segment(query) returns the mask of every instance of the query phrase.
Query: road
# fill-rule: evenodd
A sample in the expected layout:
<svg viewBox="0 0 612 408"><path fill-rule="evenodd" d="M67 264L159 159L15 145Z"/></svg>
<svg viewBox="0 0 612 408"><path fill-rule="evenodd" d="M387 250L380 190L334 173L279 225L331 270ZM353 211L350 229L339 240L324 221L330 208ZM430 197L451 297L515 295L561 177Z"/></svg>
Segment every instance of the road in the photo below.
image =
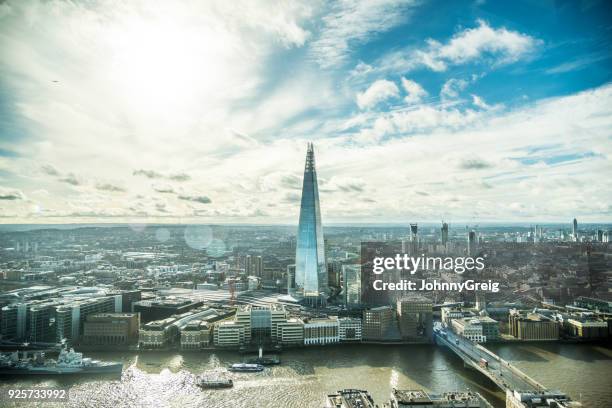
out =
<svg viewBox="0 0 612 408"><path fill-rule="evenodd" d="M446 334L446 338L441 338L456 354L465 359L464 356L469 358L471 362L477 369L485 374L501 388L505 391L505 389L527 391L543 391L544 387L512 365L487 349L471 341L464 337L457 335L449 330L445 330ZM487 360L487 367L480 366L481 359Z"/></svg>

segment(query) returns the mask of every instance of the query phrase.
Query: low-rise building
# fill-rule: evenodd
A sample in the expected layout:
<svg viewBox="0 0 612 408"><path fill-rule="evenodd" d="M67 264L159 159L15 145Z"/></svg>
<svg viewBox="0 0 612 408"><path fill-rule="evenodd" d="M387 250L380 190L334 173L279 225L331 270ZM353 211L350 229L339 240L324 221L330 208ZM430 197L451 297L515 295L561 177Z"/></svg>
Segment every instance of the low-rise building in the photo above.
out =
<svg viewBox="0 0 612 408"><path fill-rule="evenodd" d="M339 325L339 338L341 342L357 342L362 340L362 320L358 318L343 317L338 319Z"/></svg>
<svg viewBox="0 0 612 408"><path fill-rule="evenodd" d="M277 323L277 336L278 338L277 342L282 345L289 346L295 346L304 345L304 322L299 319L293 318L286 321L287 322Z"/></svg>
<svg viewBox="0 0 612 408"><path fill-rule="evenodd" d="M212 325L203 320L196 320L188 323L180 330L180 347L184 350L196 350L210 346L211 339Z"/></svg>
<svg viewBox="0 0 612 408"><path fill-rule="evenodd" d="M140 321L138 313L100 313L87 316L84 326L83 343L90 345L126 345L139 343L139 331Z"/></svg>
<svg viewBox="0 0 612 408"><path fill-rule="evenodd" d="M246 344L246 338L245 333L246 329L245 326L235 321L224 321L215 324L214 331L214 345L218 347L236 348Z"/></svg>
<svg viewBox="0 0 612 408"><path fill-rule="evenodd" d="M573 337L577 337L583 339L603 339L609 337L608 322L603 320L572 318L566 320L565 326L569 335Z"/></svg>
<svg viewBox="0 0 612 408"><path fill-rule="evenodd" d="M153 321L145 324L139 331L139 344L141 348L150 349L157 349L164 348L174 343L178 334L176 325L174 325L176 318L171 317L161 320Z"/></svg>
<svg viewBox="0 0 612 408"><path fill-rule="evenodd" d="M339 342L339 323L337 317L330 317L326 318L317 318L311 319L304 323L304 345L325 345Z"/></svg>
<svg viewBox="0 0 612 408"><path fill-rule="evenodd" d="M389 306L382 306L363 311L362 329L363 340L384 340L388 331L393 323L393 308Z"/></svg>
<svg viewBox="0 0 612 408"><path fill-rule="evenodd" d="M500 340L499 339L499 322L487 316L481 316L477 317L466 317L451 319L451 322L450 326L454 332L475 342L482 343Z"/></svg>
<svg viewBox="0 0 612 408"><path fill-rule="evenodd" d="M523 313L515 309L510 311L509 318L509 334L521 340L557 340L559 337L559 326L558 322L549 317L539 313Z"/></svg>

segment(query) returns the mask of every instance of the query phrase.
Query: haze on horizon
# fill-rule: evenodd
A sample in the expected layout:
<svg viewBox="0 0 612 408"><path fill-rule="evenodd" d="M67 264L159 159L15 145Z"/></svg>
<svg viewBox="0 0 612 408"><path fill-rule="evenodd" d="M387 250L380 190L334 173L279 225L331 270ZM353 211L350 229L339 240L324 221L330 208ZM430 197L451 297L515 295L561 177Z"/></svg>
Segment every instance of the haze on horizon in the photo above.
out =
<svg viewBox="0 0 612 408"><path fill-rule="evenodd" d="M528 223L547 222L610 222L612 218L612 78L611 9L605 1L560 4L555 2L405 1L201 2L100 1L83 3L56 1L8 1L0 3L0 223L182 223L297 224L307 141L314 141L323 224L423 222L441 220L478 224L493 221Z"/></svg>

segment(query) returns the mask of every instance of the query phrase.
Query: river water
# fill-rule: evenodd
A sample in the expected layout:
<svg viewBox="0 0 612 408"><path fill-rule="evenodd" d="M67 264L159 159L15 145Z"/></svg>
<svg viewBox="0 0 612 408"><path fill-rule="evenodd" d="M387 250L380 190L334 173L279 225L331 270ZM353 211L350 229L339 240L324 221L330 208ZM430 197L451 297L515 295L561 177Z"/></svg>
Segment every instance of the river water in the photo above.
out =
<svg viewBox="0 0 612 408"><path fill-rule="evenodd" d="M25 388L37 386L48 386L70 388L70 400L66 403L28 403L27 406L111 407L272 407L321 408L324 404L325 395L344 388L360 388L369 390L378 404L388 400L391 388L422 389L433 392L471 389L479 392L497 407L504 407L504 395L490 382L480 374L464 367L460 359L442 348L427 345L389 346L361 345L338 346L292 350L281 353L282 365L264 369L262 373L227 373L225 367L229 364L241 361L241 356L233 352L148 352L139 354L119 353L90 353L92 357L107 360L122 360L125 368L121 380L100 378L66 378L46 380L35 378L1 380L0 388L5 395L8 388ZM612 348L588 345L543 343L494 345L490 348L547 387L563 390L586 407L612 406ZM228 376L234 379L235 386L231 389L202 391L194 385L195 375L204 374L214 376ZM0 401L1 406L18 406L5 401Z"/></svg>

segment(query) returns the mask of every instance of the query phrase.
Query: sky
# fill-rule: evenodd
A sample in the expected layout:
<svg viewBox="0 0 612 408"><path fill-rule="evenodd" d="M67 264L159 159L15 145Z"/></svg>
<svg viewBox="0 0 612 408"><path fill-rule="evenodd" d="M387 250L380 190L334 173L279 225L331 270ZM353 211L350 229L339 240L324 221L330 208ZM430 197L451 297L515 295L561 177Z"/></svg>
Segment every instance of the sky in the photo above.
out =
<svg viewBox="0 0 612 408"><path fill-rule="evenodd" d="M0 1L0 223L297 223L307 141L314 141L323 223L488 222L492 221L535 222L612 222L612 7L607 1L429 1L425 0L319 1L48 1Z"/></svg>

